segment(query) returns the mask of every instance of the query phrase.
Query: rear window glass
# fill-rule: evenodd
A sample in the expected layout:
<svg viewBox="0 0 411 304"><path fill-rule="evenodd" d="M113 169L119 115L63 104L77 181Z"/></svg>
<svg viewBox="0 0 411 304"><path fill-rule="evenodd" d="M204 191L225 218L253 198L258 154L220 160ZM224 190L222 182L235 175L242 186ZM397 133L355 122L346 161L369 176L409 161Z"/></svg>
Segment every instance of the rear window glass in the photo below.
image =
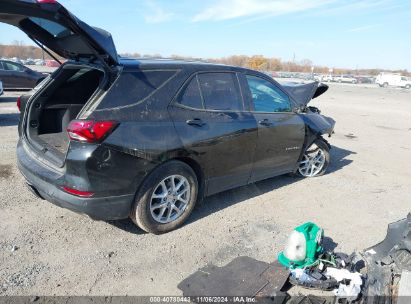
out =
<svg viewBox="0 0 411 304"><path fill-rule="evenodd" d="M30 20L37 25L45 30L54 37L57 38L63 38L69 36L73 34L70 30L59 24L49 20L40 18L32 17L28 18Z"/></svg>
<svg viewBox="0 0 411 304"><path fill-rule="evenodd" d="M135 104L143 101L154 94L157 90L167 83L178 71L172 70L166 70L168 71L160 70L141 70L143 71L129 72L124 72L114 84L98 107L98 109L102 109L125 106Z"/></svg>
<svg viewBox="0 0 411 304"><path fill-rule="evenodd" d="M184 93L180 98L178 102L181 104L192 108L201 109L203 108L203 103L197 77L194 77L186 88Z"/></svg>
<svg viewBox="0 0 411 304"><path fill-rule="evenodd" d="M239 86L236 74L232 73L205 73L203 74L199 74L198 77L200 85L204 100L205 108L209 110L215 110L240 111L243 109L242 104L242 100L241 96L239 92Z"/></svg>

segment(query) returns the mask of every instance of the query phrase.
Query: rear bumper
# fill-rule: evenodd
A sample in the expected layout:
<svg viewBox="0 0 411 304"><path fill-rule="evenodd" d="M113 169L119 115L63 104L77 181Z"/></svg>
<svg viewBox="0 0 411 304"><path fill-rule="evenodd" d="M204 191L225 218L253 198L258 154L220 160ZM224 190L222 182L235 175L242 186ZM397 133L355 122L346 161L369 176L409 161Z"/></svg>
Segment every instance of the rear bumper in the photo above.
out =
<svg viewBox="0 0 411 304"><path fill-rule="evenodd" d="M134 198L133 194L114 196L83 198L71 195L63 191L61 187L64 180L64 173L56 171L35 159L35 156L31 155L24 143L20 141L17 148L17 161L19 170L25 178L27 182L34 192L38 195L57 206L71 210L78 213L85 214L94 219L99 220L114 220L127 218L130 214Z"/></svg>

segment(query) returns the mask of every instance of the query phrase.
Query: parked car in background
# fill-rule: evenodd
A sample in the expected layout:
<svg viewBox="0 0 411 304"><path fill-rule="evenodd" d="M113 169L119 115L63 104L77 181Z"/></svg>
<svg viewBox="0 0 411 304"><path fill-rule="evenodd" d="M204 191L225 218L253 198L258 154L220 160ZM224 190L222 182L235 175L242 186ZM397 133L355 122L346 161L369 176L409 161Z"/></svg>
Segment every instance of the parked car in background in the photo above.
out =
<svg viewBox="0 0 411 304"><path fill-rule="evenodd" d="M402 74L386 73L381 73L377 76L376 81L376 83L381 87L395 86L404 88L409 89L411 88L411 79L401 75Z"/></svg>
<svg viewBox="0 0 411 304"><path fill-rule="evenodd" d="M265 74L243 68L197 62L165 60L139 60L119 58L110 33L92 27L81 21L55 1L34 2L10 0L2 0L0 11L0 22L13 24L59 55L70 59L28 97L20 99L21 111L17 152L18 166L33 193L59 206L86 214L95 219L121 219L130 217L142 229L155 233L163 233L177 228L188 218L196 203L206 196L275 176L290 173L303 177L323 176L330 162L329 145L323 136L332 135L335 121L320 114L318 109L306 106L311 100L327 91L328 87L317 82L300 85L281 85Z"/></svg>
<svg viewBox="0 0 411 304"><path fill-rule="evenodd" d="M25 60L25 65L35 65L35 60L31 58L29 58Z"/></svg>
<svg viewBox="0 0 411 304"><path fill-rule="evenodd" d="M3 85L1 79L0 82L0 97L3 93Z"/></svg>
<svg viewBox="0 0 411 304"><path fill-rule="evenodd" d="M325 80L324 80L326 76L327 75L318 74L314 74L314 76L313 76L315 81L321 82L325 82Z"/></svg>
<svg viewBox="0 0 411 304"><path fill-rule="evenodd" d="M350 75L337 75L339 76L334 76L333 79L334 82L343 83L351 83L356 84L358 82L356 78L354 76Z"/></svg>
<svg viewBox="0 0 411 304"><path fill-rule="evenodd" d="M353 76L357 79L357 83L362 84L370 84L375 83L375 78L371 76Z"/></svg>
<svg viewBox="0 0 411 304"><path fill-rule="evenodd" d="M322 80L324 82L332 82L333 80L333 75L331 74L327 74L329 75L323 75Z"/></svg>
<svg viewBox="0 0 411 304"><path fill-rule="evenodd" d="M45 64L45 60L41 59L35 59L34 62L35 65L38 66L44 66Z"/></svg>
<svg viewBox="0 0 411 304"><path fill-rule="evenodd" d="M20 59L16 57L12 57L14 58L11 58L8 60L19 64L23 64L23 61Z"/></svg>
<svg viewBox="0 0 411 304"><path fill-rule="evenodd" d="M313 74L311 73L300 73L298 77L299 79L308 80L315 80L315 78Z"/></svg>
<svg viewBox="0 0 411 304"><path fill-rule="evenodd" d="M60 67L60 63L59 63L55 60L46 60L45 65L48 67Z"/></svg>
<svg viewBox="0 0 411 304"><path fill-rule="evenodd" d="M49 75L32 70L21 64L14 62L6 60L0 60L0 79L2 80L4 89L29 89L33 88Z"/></svg>

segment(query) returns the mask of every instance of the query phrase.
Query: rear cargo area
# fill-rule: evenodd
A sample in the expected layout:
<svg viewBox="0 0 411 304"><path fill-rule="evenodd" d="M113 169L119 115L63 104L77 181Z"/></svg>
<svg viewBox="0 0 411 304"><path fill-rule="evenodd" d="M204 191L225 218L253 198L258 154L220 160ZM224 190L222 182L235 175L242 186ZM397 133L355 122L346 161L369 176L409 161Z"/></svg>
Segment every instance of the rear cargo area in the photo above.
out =
<svg viewBox="0 0 411 304"><path fill-rule="evenodd" d="M104 77L104 73L97 69L73 66L62 69L49 84L48 83L39 96L31 102L27 122L27 133L29 141L41 150L50 152L55 163L62 166L69 144L69 139L67 135L66 129L71 120L75 119L86 103L90 101L93 97L98 92Z"/></svg>

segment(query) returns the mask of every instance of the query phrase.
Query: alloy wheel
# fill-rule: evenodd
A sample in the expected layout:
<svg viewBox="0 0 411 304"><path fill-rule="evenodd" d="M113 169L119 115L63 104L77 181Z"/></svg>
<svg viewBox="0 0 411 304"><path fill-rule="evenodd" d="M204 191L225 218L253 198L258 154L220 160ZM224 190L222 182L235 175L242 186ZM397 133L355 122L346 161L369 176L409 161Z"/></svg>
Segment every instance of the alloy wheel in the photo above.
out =
<svg viewBox="0 0 411 304"><path fill-rule="evenodd" d="M190 185L187 178L181 175L171 175L162 180L156 187L151 197L150 206L151 217L158 223L165 224L175 221L184 213L190 201L190 197L191 193L190 189Z"/></svg>
<svg viewBox="0 0 411 304"><path fill-rule="evenodd" d="M298 169L300 174L305 177L313 177L320 173L324 166L326 161L326 157L324 151L314 143L310 148L306 150L301 161Z"/></svg>

